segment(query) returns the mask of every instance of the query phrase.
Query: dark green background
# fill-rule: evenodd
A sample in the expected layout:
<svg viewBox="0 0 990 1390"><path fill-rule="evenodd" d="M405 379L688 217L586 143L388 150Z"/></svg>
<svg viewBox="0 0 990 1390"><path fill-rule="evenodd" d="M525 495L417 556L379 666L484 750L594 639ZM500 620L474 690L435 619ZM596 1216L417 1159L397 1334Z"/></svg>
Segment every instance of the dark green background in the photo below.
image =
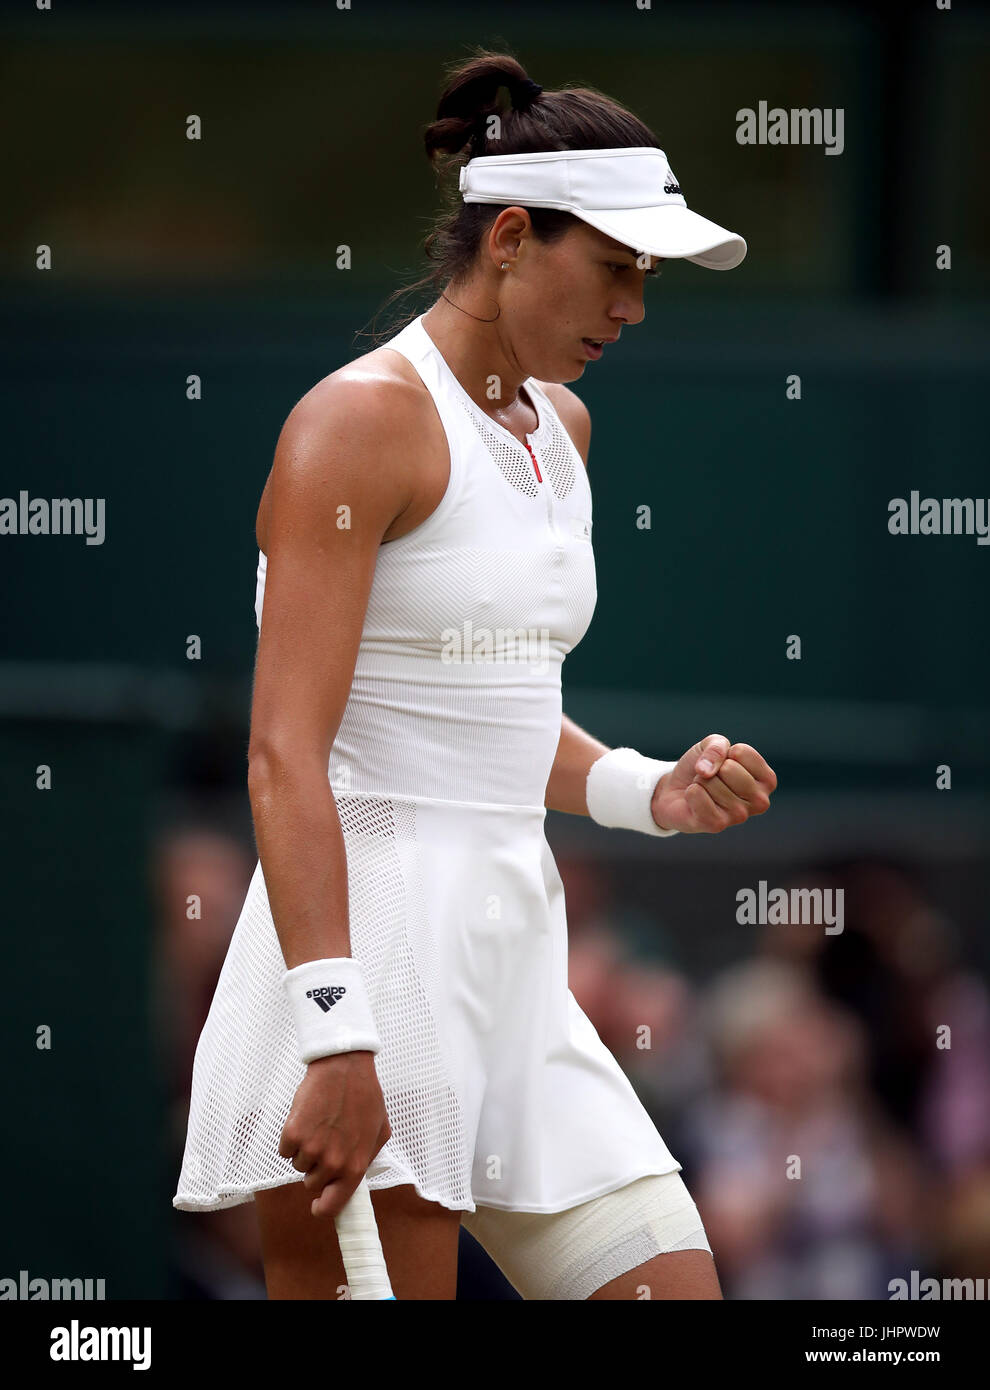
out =
<svg viewBox="0 0 990 1390"><path fill-rule="evenodd" d="M695 6L388 6L366 3L350 11L174 6L136 18L126 7L7 20L0 92L7 233L1 248L4 495L106 497L108 540L90 548L79 538L0 537L5 600L0 673L3 832L8 982L2 1096L5 1200L0 1274L99 1272L114 1297L168 1295L164 1255L175 1175L164 1163L149 1001L153 907L146 862L183 735L212 729L229 785L241 786L254 647L255 511L284 416L312 384L369 346L355 334L412 271L438 195L420 144L448 64L474 44L507 45L545 87L587 81L633 109L657 134L692 206L747 236L748 259L726 276L674 261L647 291L648 318L572 385L590 407L599 605L590 633L566 664L565 708L600 737L671 757L709 731L756 743L782 779L773 814L733 835L665 844L670 922L691 927L713 906L713 884L755 878L872 834L930 872L975 954L984 959L988 654L986 608L989 549L970 537L890 537L887 504L892 496L985 497L990 204L981 141L988 122L986 9L904 5L890 22L881 7ZM735 111L759 103L845 108L845 149L737 146ZM680 963L698 977L732 954L731 942L685 933ZM593 847L633 873L646 851L622 835ZM552 816L554 844L584 851L587 827ZM935 764L952 764L953 793L934 792ZM53 1025L53 1052L35 1051L35 1027ZM33 269L38 244L53 246L54 270ZM203 141L183 138L188 113L203 117ZM52 765L54 790L35 791L35 768ZM934 269L938 244L952 245L952 272ZM203 638L203 661L185 660L187 634ZM202 376L203 401L184 399L188 374ZM802 661L784 659L790 633L803 639ZM352 247L353 269L333 268L339 245ZM802 377L802 401L784 397L790 373ZM652 506L652 530L634 526L640 504Z"/></svg>

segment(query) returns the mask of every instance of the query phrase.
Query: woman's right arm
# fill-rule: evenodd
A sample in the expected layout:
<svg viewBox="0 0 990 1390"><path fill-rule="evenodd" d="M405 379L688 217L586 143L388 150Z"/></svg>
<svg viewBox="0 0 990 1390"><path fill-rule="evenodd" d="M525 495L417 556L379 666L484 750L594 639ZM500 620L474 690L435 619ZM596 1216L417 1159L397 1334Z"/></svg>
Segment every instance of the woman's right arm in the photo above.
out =
<svg viewBox="0 0 990 1390"><path fill-rule="evenodd" d="M332 375L312 389L291 411L280 434L271 475L266 581L253 687L248 782L256 839L275 926L287 969L310 960L351 955L344 839L329 781L330 751L348 698L379 546L386 529L407 506L414 493L417 394L410 384L394 378ZM336 1054L310 1063L281 1136L280 1153L305 1174L315 1216L336 1216L391 1133L371 1051Z"/></svg>

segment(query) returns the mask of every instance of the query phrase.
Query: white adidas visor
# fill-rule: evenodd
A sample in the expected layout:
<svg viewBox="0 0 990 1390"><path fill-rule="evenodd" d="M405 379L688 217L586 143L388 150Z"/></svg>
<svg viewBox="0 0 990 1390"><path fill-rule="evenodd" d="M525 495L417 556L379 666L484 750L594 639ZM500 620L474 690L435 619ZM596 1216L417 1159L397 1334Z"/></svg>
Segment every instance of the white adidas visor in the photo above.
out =
<svg viewBox="0 0 990 1390"><path fill-rule="evenodd" d="M730 270L743 260L748 249L744 239L689 209L663 151L653 147L625 147L541 152L474 157L460 168L460 189L464 201L549 208L568 212L634 250L669 259L685 258L712 270Z"/></svg>

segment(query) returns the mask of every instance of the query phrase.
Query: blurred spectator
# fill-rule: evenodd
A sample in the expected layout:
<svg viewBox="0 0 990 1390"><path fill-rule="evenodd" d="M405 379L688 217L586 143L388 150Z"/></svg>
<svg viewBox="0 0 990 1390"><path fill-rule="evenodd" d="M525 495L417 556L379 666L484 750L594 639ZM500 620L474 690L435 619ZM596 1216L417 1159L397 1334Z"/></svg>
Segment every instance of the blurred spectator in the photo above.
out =
<svg viewBox="0 0 990 1390"><path fill-rule="evenodd" d="M154 1011L161 1048L161 1066L169 1097L170 1154L167 1169L172 1179L178 1178L185 1137L193 1059L198 1038L207 1015L215 986L257 860L242 840L222 830L189 822L172 827L160 836L153 853L152 872L159 912ZM186 1299L262 1299L266 1298L257 1222L252 1202L217 1212L173 1212L173 1258L178 1297Z"/></svg>
<svg viewBox="0 0 990 1390"><path fill-rule="evenodd" d="M962 1175L952 1175L945 1183L931 1214L929 1244L932 1251L932 1267L919 1271L923 1275L937 1278L990 1279L990 1163Z"/></svg>
<svg viewBox="0 0 990 1390"><path fill-rule="evenodd" d="M935 1157L942 1169L955 1174L990 1164L990 1001L985 985L976 975L956 972L934 987L926 1005L930 1038L947 1023L950 1029L951 1047L939 1048L932 1041L932 1054L919 1103L919 1131L928 1151Z"/></svg>
<svg viewBox="0 0 990 1390"><path fill-rule="evenodd" d="M160 925L157 956L157 1035L165 1052L166 1076L174 1096L181 1101L187 1097L197 1039L205 1022L222 964L256 863L240 841L222 831L189 823L177 826L160 838L153 851L152 873Z"/></svg>
<svg viewBox="0 0 990 1390"><path fill-rule="evenodd" d="M886 1297L887 1283L919 1245L923 1173L909 1144L880 1113L866 1087L866 1038L854 1016L818 995L800 968L767 958L732 968L717 981L706 1001L705 1012L720 1085L689 1116L695 1175L693 1189L715 1253L726 1298L772 1299L866 1299Z"/></svg>
<svg viewBox="0 0 990 1390"><path fill-rule="evenodd" d="M912 872L901 865L879 858L840 861L792 880L795 886L827 885L844 891L844 931L829 938L820 927L791 925L766 928L761 946L770 954L807 962L825 993L854 1012L866 1029L870 1085L892 1119L912 1132L941 1169L957 1169L990 1160L990 993L981 978L959 966L959 935L953 924L934 908Z"/></svg>
<svg viewBox="0 0 990 1390"><path fill-rule="evenodd" d="M568 979L571 992L623 1069L663 1134L668 1124L676 1124L676 1109L706 1081L705 1061L693 1025L695 1007L692 988L681 970L663 961L669 946L659 923L643 923L640 917L612 905L607 869L599 860L558 855L556 860L564 883L568 918ZM653 928L653 948L650 959L643 959L643 943L650 939L644 926Z"/></svg>

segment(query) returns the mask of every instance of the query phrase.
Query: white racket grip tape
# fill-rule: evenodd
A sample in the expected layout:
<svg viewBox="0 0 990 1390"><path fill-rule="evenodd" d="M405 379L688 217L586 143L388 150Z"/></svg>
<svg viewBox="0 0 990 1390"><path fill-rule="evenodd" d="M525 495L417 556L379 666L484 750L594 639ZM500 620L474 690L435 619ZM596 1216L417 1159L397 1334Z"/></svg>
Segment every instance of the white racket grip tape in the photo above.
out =
<svg viewBox="0 0 990 1390"><path fill-rule="evenodd" d="M335 1219L335 1225L350 1294L352 1300L394 1300L380 1241L367 1179L363 1177L352 1197Z"/></svg>
<svg viewBox="0 0 990 1390"><path fill-rule="evenodd" d="M660 778L677 766L676 762L651 759L628 747L620 747L610 751L592 763L586 782L586 800L590 817L599 824L611 828L624 828L660 837L680 833L674 829L661 829L653 819L651 809L653 793Z"/></svg>

